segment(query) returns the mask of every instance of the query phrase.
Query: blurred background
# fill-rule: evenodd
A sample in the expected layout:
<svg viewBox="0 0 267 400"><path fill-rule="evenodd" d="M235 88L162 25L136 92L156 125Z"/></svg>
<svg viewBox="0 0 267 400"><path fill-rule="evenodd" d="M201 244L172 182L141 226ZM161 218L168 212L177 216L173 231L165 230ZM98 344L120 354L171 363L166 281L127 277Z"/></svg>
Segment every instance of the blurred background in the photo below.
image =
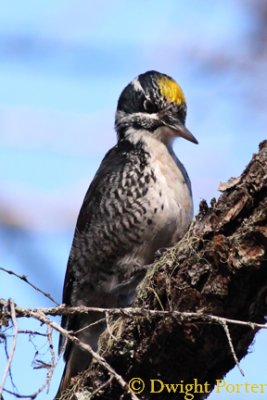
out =
<svg viewBox="0 0 267 400"><path fill-rule="evenodd" d="M0 266L27 275L29 279L60 302L66 265L76 220L84 195L93 176L106 151L117 142L113 126L117 99L124 86L138 74L153 69L169 74L181 84L187 97L188 109L187 125L199 141L198 147L181 139L176 142L175 151L188 170L192 182L196 213L200 200L219 196L217 189L219 183L241 173L267 132L267 4L265 0L186 0L134 0L100 0L96 1L76 0L30 0L26 2L12 0L1 2L0 17ZM46 339L20 334L12 366L12 375L7 379L6 389L24 395L34 394L46 379L47 370L39 367L50 359ZM245 373L244 379L236 368L227 375L227 383L266 383L266 357L267 333L261 332L241 365ZM12 297L18 305L26 307L51 306L51 302L17 278L0 271L0 297L7 298ZM53 399L62 373L63 363L61 359L53 377L49 393L41 392L39 399ZM0 336L0 381L6 364L5 343ZM19 320L20 329L44 330L37 322ZM240 395L213 394L210 399L239 399ZM13 399L12 394L4 393L5 400ZM56 348L58 335L54 335ZM244 394L242 398L252 398Z"/></svg>

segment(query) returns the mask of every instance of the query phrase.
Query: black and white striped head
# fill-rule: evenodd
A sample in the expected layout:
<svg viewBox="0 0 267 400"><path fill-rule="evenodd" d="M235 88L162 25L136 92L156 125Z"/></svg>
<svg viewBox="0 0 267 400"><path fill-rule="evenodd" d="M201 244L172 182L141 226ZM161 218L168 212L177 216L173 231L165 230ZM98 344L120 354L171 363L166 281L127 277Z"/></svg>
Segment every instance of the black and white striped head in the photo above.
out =
<svg viewBox="0 0 267 400"><path fill-rule="evenodd" d="M169 76L155 71L149 71L140 75L127 85L120 95L116 113L115 126L118 136L118 140L128 139L138 131L148 131L166 143L171 138L180 136L194 143L198 143L196 139L185 126L186 112L186 102L184 94L180 86Z"/></svg>

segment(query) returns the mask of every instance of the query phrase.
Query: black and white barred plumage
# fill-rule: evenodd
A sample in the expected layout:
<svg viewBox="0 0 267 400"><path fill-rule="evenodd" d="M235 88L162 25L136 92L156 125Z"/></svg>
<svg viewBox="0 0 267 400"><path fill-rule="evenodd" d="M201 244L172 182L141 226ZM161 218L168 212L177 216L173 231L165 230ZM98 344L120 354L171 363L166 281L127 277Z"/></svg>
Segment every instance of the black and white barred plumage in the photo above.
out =
<svg viewBox="0 0 267 400"><path fill-rule="evenodd" d="M136 286L144 276L144 267L152 262L156 251L160 248L171 246L183 236L192 218L193 212L191 185L185 169L172 150L172 142L175 136L181 136L197 144L196 138L185 128L186 105L182 90L170 77L150 70L132 81L123 91L118 102L115 125L118 136L118 143L105 156L86 194L78 219L70 255L64 284L63 303L73 306L81 305L99 307L124 307L130 305L134 299ZM77 333L77 337L97 350L98 337L105 327L104 321L87 328L87 326L104 316L95 314L90 315L62 317L62 326ZM90 356L68 341L64 356L66 364L57 398L67 386L73 376L87 368L90 362ZM59 346L63 346L63 338Z"/></svg>

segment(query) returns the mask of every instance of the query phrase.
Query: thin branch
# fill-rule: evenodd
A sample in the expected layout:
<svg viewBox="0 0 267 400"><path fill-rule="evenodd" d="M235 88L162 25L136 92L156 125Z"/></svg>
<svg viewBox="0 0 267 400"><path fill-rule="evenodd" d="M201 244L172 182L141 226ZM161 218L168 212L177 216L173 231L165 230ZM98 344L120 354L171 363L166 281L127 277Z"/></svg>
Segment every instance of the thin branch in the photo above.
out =
<svg viewBox="0 0 267 400"><path fill-rule="evenodd" d="M48 336L47 333L37 332L39 331L27 330L20 330L19 328L18 333L19 334L23 334L31 336L41 336L46 337ZM0 334L0 338L3 338L4 335L6 338L14 337L14 334Z"/></svg>
<svg viewBox="0 0 267 400"><path fill-rule="evenodd" d="M18 333L21 334L26 334L30 336L40 336L47 337L48 335L47 333L39 332L40 331L28 330L18 330Z"/></svg>
<svg viewBox="0 0 267 400"><path fill-rule="evenodd" d="M35 399L36 395L35 394L31 395L22 395L13 391L7 389L3 389L3 392L7 393L17 398L21 398L25 399L29 398L30 399Z"/></svg>
<svg viewBox="0 0 267 400"><path fill-rule="evenodd" d="M117 341L116 337L113 335L110 325L110 317L108 312L106 310L105 315L105 317L106 321L107 331L112 339L116 341Z"/></svg>
<svg viewBox="0 0 267 400"><path fill-rule="evenodd" d="M9 356L8 351L8 343L7 338L12 337L14 337L14 335L9 335L5 333L0 333L0 338L4 343L4 349L6 358L8 361ZM13 377L10 371L9 370L9 374L12 386L15 387L15 384L13 380Z"/></svg>
<svg viewBox="0 0 267 400"><path fill-rule="evenodd" d="M40 293L44 295L46 297L56 305L59 305L59 303L48 293L39 288L31 282L28 279L26 275L22 275L18 274L11 270L5 269L7 268L0 267L0 270L7 273L11 275L13 275L25 282L35 290Z"/></svg>
<svg viewBox="0 0 267 400"><path fill-rule="evenodd" d="M55 367L56 363L55 362L55 355L53 343L52 338L52 330L50 326L47 326L47 333L49 345L49 348L51 356L51 361L49 370L47 374L47 382L46 380L47 388L47 394L49 391L50 385L52 377Z"/></svg>
<svg viewBox="0 0 267 400"><path fill-rule="evenodd" d="M16 347L18 332L18 327L16 318L16 314L14 302L10 299L9 302L10 311L13 325L14 332L14 336L11 347L9 355L5 369L0 387L0 398L2 398L3 389L4 389L5 382L10 371L11 365L14 355Z"/></svg>
<svg viewBox="0 0 267 400"><path fill-rule="evenodd" d="M18 317L31 317L38 320L43 323L47 324L47 326L56 330L69 340L73 342L82 349L90 353L95 360L109 372L110 376L116 379L123 389L130 393L132 400L138 400L138 397L133 393L129 392L127 382L97 353L88 345L82 342L75 336L47 317L47 315L59 315L82 314L91 312L104 313L109 327L109 317L113 315L130 318L138 316L149 317L168 316L175 317L180 323L185 322L196 322L209 324L214 323L221 325L224 330L234 359L242 375L244 376L234 349L229 330L228 324L246 326L254 330L262 328L267 330L267 324L262 324L246 321L237 320L196 312L187 312L156 310L148 310L130 307L121 309L121 308L108 309L104 308L88 307L83 306L77 307L65 307L61 305L57 307L33 309L16 306L12 302L12 309L8 310L8 302L4 300L0 299L0 305L4 306L5 317L15 318L11 316L16 312ZM35 393L23 398L34 398L42 391L44 387L49 385L54 367L54 357L51 353L51 366L48 373L46 381ZM50 347L52 345L50 333Z"/></svg>
<svg viewBox="0 0 267 400"><path fill-rule="evenodd" d="M56 363L55 362L55 353L53 347L51 326L47 325L47 334L41 334L40 332L28 330L23 331L19 331L16 316L16 307L13 301L9 299L5 306L7 308L9 304L10 314L13 324L13 340L9 356L7 362L2 382L0 388L0 399L3 392L6 392L13 395L18 398L26 398L35 399L44 389L46 387L48 388L47 391L48 392L51 380ZM8 390L4 388L5 382L7 377L10 372L11 363L14 356L16 345L17 338L19 333L26 333L30 335L35 335L37 334L48 338L49 348L51 356L51 362L44 367L49 368L45 381L34 393L27 395L21 395L18 393Z"/></svg>
<svg viewBox="0 0 267 400"><path fill-rule="evenodd" d="M242 376L244 377L245 375L241 367L235 351L232 341L229 329L227 324L225 321L221 321L221 324L225 332L228 342L230 349L236 364Z"/></svg>
<svg viewBox="0 0 267 400"><path fill-rule="evenodd" d="M57 307L45 308L26 308L15 306L17 317L31 317L33 313L38 313L40 312L45 315L57 316L58 315L78 315L87 314L93 312L119 316L131 318L136 316L147 317L163 316L176 317L181 322L187 321L192 322L192 321L197 322L198 321L208 323L213 323L222 324L222 322L233 325L240 325L249 327L253 330L260 329L267 329L267 324L261 324L249 321L245 321L221 317L213 315L197 312L186 312L162 310L153 310L133 307L121 308L110 308L87 307L83 306L75 307L68 307L61 305ZM7 307L9 303L5 300L0 298L0 305ZM8 310L4 313L6 317L10 317L10 313Z"/></svg>
<svg viewBox="0 0 267 400"><path fill-rule="evenodd" d="M75 336L70 333L55 322L50 320L41 310L37 311L29 311L27 315L44 323L53 328L59 332L65 337L69 340L73 342L79 347L84 350L90 353L95 360L110 373L110 375L114 377L124 390L126 390L128 394L130 394L132 400L139 400L137 396L133 393L129 391L127 383L105 360L103 357L102 357L91 348L91 346L82 342Z"/></svg>
<svg viewBox="0 0 267 400"><path fill-rule="evenodd" d="M25 397L35 399L39 393L41 393L47 386L47 393L48 393L52 376L57 363L55 361L55 353L53 347L51 326L47 324L47 332L46 336L48 337L49 348L51 356L51 360L50 364L48 364L42 363L42 368L49 368L48 372L47 373L45 381L43 383L33 394L25 396Z"/></svg>
<svg viewBox="0 0 267 400"><path fill-rule="evenodd" d="M93 326L99 325L100 324L106 321L104 320L106 319L102 318L100 319L95 321L87 325L80 329L76 330L75 331L75 335L76 335L81 332L90 328Z"/></svg>

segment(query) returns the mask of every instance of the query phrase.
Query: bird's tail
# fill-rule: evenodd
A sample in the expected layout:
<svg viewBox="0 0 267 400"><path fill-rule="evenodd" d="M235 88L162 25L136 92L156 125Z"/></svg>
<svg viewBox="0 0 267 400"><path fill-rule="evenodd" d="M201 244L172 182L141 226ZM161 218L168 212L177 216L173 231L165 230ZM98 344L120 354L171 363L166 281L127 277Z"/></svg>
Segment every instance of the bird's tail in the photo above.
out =
<svg viewBox="0 0 267 400"><path fill-rule="evenodd" d="M105 294L105 297L100 295L93 302L91 298L91 304L93 304L97 307L104 307L108 305L109 308L116 307L126 307L130 305L135 297L136 287L144 276L147 269L143 268L138 270L127 280L118 285L110 292ZM54 400L64 400L64 392L68 387L72 378L89 367L92 357L89 353L83 350L72 342L68 341L65 349L64 357L66 364L57 394ZM98 340L100 335L104 330L106 326L106 322L105 317L103 320L103 313L92 312L77 319L72 321L71 328L76 332L75 336L82 342L91 346L94 351L97 351Z"/></svg>
<svg viewBox="0 0 267 400"><path fill-rule="evenodd" d="M82 349L72 342L68 342L66 346L64 357L66 362L64 370L59 387L59 388L54 400L64 400L64 392L68 387L70 383L72 378L84 371L89 367L92 357L88 352ZM91 346L94 351L97 351L98 338L105 328L105 321L100 318L104 315L93 313L85 316L79 321L79 327L75 330L79 331L76 336L80 341Z"/></svg>

